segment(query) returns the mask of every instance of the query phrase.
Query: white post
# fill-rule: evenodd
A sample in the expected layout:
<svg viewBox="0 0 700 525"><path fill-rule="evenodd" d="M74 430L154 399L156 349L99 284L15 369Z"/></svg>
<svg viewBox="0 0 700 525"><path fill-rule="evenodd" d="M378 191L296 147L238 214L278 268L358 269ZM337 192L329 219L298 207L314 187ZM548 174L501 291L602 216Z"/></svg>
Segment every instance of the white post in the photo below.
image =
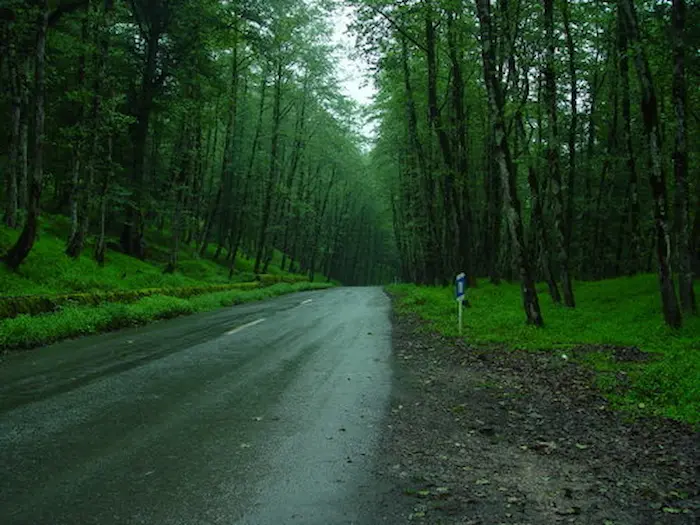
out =
<svg viewBox="0 0 700 525"><path fill-rule="evenodd" d="M459 334L461 337L462 333L462 328L463 324L462 319L463 311L462 313L463 307L462 301L458 301L458 309L459 329Z"/></svg>

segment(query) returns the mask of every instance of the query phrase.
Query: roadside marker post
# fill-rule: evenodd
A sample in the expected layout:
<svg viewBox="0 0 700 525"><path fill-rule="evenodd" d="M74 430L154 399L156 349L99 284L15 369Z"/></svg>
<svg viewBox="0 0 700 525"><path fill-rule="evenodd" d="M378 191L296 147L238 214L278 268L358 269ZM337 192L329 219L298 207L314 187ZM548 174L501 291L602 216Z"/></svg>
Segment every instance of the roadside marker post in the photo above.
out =
<svg viewBox="0 0 700 525"><path fill-rule="evenodd" d="M458 313L459 335L462 335L463 320L462 319L463 302L465 298L465 290L466 276L464 272L458 274L455 280L455 293L458 306Z"/></svg>

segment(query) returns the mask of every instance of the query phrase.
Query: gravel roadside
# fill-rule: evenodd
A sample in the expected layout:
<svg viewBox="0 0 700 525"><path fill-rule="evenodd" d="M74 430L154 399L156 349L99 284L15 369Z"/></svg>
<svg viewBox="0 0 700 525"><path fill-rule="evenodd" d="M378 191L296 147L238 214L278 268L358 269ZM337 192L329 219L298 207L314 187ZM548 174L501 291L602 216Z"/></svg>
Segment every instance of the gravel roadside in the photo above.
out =
<svg viewBox="0 0 700 525"><path fill-rule="evenodd" d="M423 324L418 318L394 315L393 341L395 384L377 474L383 485L377 523L549 525L559 523L613 525L700 524L700 434L686 425L663 419L630 420L612 409L594 385L592 373L550 352L515 352L500 348L481 349L417 329Z"/></svg>

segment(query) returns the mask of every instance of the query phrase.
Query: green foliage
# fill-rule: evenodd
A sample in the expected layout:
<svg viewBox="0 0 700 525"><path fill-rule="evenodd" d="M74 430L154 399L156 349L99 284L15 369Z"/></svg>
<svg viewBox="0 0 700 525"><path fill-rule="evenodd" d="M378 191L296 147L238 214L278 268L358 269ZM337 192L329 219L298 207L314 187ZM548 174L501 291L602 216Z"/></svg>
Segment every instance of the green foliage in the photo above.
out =
<svg viewBox="0 0 700 525"><path fill-rule="evenodd" d="M105 303L139 303L147 297L162 296L185 299L204 294L269 287L278 283L300 283L308 280L307 276L284 273L273 263L269 269L271 274L255 275L251 270L253 262L240 256L233 282L228 279L228 262L219 263L207 258L195 258L185 250L181 251L179 270L173 274L163 273L163 265L153 261L143 261L112 251L108 251L106 264L102 267L86 255L75 260L65 256L62 238L69 223L65 217L48 215L44 221L43 232L34 249L19 270L14 273L0 263L0 319L26 314L33 315L63 311L69 307L96 306ZM14 242L17 232L0 226L0 250ZM159 252L159 246L153 243L153 252ZM273 262L279 262L279 254Z"/></svg>
<svg viewBox="0 0 700 525"><path fill-rule="evenodd" d="M157 243L157 237L152 239L153 258L143 261L108 249L104 267L98 264L87 254L74 260L64 254L66 233L69 226L66 218L61 216L45 216L42 220L42 232L34 248L18 271L14 272L0 263L0 297L16 296L71 294L95 294L131 290L160 289L159 294L165 289L201 288L256 280L256 275L252 271L253 262L244 257L237 257L236 269L232 281L228 279L229 270L227 261L213 261L209 257L195 258L190 248L181 250L178 271L171 273L163 273L164 264L155 257L161 249ZM300 282L306 276L285 274L273 263L269 269L270 275L259 277L265 285L282 279L288 282ZM0 254L13 244L19 232L0 225ZM21 313L32 313L36 309L30 305L17 310ZM92 304L96 301L78 298L70 299L82 303ZM4 315L3 301L0 301L0 318ZM127 293L124 300L130 300ZM178 295L168 292L167 295Z"/></svg>
<svg viewBox="0 0 700 525"><path fill-rule="evenodd" d="M674 330L667 327L661 317L656 276L640 275L597 282L581 282L576 285L578 304L575 310L554 306L545 293L543 285L538 287L542 295L540 300L546 324L542 330L524 324L519 286L482 284L467 293L472 308L464 309L464 338L477 345L503 344L515 349L565 352L597 370L603 387L620 406L659 414L681 420L700 423L700 317L686 317L682 330ZM451 288L420 287L413 285L396 285L389 288L391 292L397 294L399 311L416 313L429 322L429 327L449 336L457 336L457 306ZM649 361L631 363L615 359L602 344L636 348L649 354ZM625 372L625 382L616 379L619 371ZM586 344L593 352L576 350Z"/></svg>
<svg viewBox="0 0 700 525"><path fill-rule="evenodd" d="M183 298L187 298L203 294L236 289L241 290L248 290L272 284L276 282L281 282L277 276L261 276L261 278L271 278L269 282L258 281L225 285L217 285L175 288L149 288L134 290L121 290L99 293L90 293L55 295L50 296L40 295L0 298L0 319L26 314L31 315L53 312L64 306L73 306L96 305L103 303L129 303L153 296L165 296Z"/></svg>
<svg viewBox="0 0 700 525"><path fill-rule="evenodd" d="M0 346L3 350L27 348L50 343L63 339L108 331L193 313L207 311L226 306L261 300L285 294L308 290L318 290L328 288L331 284L300 282L295 284L279 283L268 287L249 290L233 290L207 294L186 299L169 296L155 295L143 298L131 304L106 303L95 306L63 306L55 313L36 316L22 315L15 318L0 320Z"/></svg>

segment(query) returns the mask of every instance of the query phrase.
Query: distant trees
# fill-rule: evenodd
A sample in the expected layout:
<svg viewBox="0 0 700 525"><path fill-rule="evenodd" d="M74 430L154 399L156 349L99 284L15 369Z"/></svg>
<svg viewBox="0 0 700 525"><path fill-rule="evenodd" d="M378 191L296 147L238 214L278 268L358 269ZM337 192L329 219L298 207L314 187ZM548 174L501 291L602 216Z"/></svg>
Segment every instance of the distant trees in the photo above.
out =
<svg viewBox="0 0 700 525"><path fill-rule="evenodd" d="M7 123L0 139L0 168L4 182L0 195L3 225L22 230L16 244L1 256L4 263L16 269L29 254L40 227L40 207L69 217L66 254L78 258L89 245L96 260L105 263L107 247L141 258L154 256L150 248L152 238L171 247L164 259L164 271L177 271L182 250L225 261L234 274L236 258L242 254L254 260L255 272L266 272L276 251L282 251L284 269L310 274L321 273L348 283L378 282L392 278L393 250L385 202L376 199L357 133L354 108L337 90L328 38L328 13L322 3L281 0L190 1L180 0L61 0L57 2L8 0L0 13L1 52L0 83L9 87L0 94L0 109Z"/></svg>
<svg viewBox="0 0 700 525"><path fill-rule="evenodd" d="M696 4L687 9L683 0L655 5L623 0L610 4L544 0L539 4L517 0L405 0L354 0L358 13L354 27L362 48L377 65L379 139L371 158L390 202L402 279L429 284L447 283L457 271L468 269L474 286L476 276L487 276L497 284L502 277L521 280L527 322L542 325L534 281L546 280L552 301L575 307L573 279L597 279L658 269L664 317L669 326L680 326L681 311L694 312L693 263L697 255L700 193L700 169L695 161L700 130L698 119L687 118L700 98L697 56L685 52L691 40L697 47L697 37L686 29L700 20ZM664 174L673 168L673 181L667 181Z"/></svg>

